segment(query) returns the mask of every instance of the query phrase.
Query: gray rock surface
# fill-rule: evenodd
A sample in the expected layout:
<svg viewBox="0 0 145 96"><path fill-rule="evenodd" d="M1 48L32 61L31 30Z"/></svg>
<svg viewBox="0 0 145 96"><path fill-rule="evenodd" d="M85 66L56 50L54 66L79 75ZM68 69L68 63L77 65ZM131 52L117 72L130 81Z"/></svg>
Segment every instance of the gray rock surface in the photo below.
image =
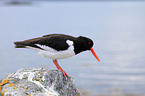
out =
<svg viewBox="0 0 145 96"><path fill-rule="evenodd" d="M1 95L6 96L80 96L80 94L76 88L73 82L72 78L66 77L64 77L63 73L57 70L52 70L48 71L43 68L23 68L25 69L21 69L14 73L9 74L8 76L2 79L0 83L5 80L7 79L11 79L8 81L11 83L7 83L2 86L2 90L0 91Z"/></svg>

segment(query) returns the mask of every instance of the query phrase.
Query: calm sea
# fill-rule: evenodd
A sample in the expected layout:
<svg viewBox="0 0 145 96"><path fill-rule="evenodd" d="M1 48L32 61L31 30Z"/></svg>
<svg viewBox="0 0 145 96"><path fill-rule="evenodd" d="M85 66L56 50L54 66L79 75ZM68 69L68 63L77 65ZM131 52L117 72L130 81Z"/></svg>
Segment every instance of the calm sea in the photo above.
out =
<svg viewBox="0 0 145 96"><path fill-rule="evenodd" d="M21 68L32 68L43 67L50 70L56 69L54 65L50 59L44 58L36 53L35 51L27 49L15 49L13 42L32 38L37 37L44 35L53 33L57 33L68 34L74 36L85 36L91 38L95 42L94 49L101 60L100 64L91 53L92 52L87 51L70 58L62 60L59 60L59 63L68 74L74 78L76 86L81 89L89 92L92 94L87 96L98 96L95 94L114 94L114 92L121 92L125 93L140 94L137 96L145 96L145 77L145 2L143 1L138 2L136 1L133 2L129 1L123 2L119 1L113 2L114 1L94 2L32 2L32 4L26 5L8 5L1 1L0 4L0 78L2 78L6 75L10 73L14 72Z"/></svg>

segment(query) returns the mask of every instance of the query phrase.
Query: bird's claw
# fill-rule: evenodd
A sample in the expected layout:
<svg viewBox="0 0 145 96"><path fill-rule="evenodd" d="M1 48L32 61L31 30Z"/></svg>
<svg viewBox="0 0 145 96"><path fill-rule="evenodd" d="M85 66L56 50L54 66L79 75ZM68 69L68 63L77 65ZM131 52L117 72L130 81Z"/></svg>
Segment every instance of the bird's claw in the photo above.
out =
<svg viewBox="0 0 145 96"><path fill-rule="evenodd" d="M71 77L62 69L57 69L60 71L64 74L65 78L67 75L67 77Z"/></svg>

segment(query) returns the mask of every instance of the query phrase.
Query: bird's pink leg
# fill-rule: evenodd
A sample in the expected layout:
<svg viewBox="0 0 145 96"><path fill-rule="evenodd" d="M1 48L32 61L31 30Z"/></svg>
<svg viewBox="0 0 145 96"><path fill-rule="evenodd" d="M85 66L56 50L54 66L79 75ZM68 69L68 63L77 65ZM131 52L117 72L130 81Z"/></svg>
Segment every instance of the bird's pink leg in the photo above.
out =
<svg viewBox="0 0 145 96"><path fill-rule="evenodd" d="M53 62L59 71L63 72L63 73L66 78L66 74L69 78L70 77L59 65L57 61L58 60L53 60Z"/></svg>

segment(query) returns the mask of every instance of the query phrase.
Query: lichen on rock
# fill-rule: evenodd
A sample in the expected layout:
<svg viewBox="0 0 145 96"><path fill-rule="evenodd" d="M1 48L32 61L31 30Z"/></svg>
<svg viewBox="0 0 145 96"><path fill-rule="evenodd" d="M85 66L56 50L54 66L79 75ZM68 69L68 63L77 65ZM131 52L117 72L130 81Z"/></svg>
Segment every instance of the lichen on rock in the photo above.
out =
<svg viewBox="0 0 145 96"><path fill-rule="evenodd" d="M7 79L11 79L9 81L9 83L4 84L1 86L0 87L2 87L2 90L0 91L2 96L80 96L80 94L76 88L71 77L65 77L62 72L61 72L57 70L53 70L47 71L46 69L42 68L24 68L19 70L14 73L9 74L8 76L2 79L2 82Z"/></svg>

